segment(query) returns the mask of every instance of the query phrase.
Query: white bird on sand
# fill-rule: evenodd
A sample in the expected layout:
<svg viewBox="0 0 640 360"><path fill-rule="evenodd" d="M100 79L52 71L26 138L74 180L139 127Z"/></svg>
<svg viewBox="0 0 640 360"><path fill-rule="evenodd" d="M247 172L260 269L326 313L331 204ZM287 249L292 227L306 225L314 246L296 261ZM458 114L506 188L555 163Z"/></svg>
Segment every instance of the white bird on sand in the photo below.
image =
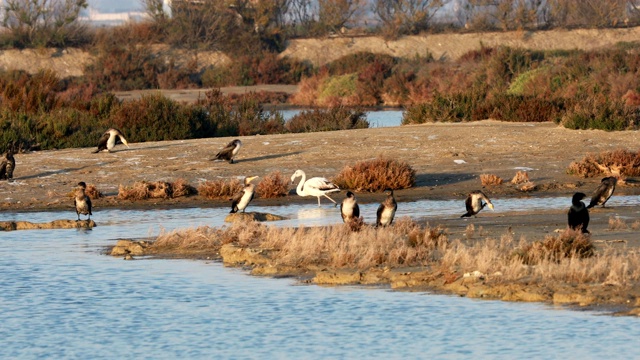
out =
<svg viewBox="0 0 640 360"><path fill-rule="evenodd" d="M297 177L302 177L296 189L296 193L300 196L316 196L318 199L318 206L320 206L320 196L324 196L335 204L337 205L336 201L335 201L326 194L333 192L339 192L340 188L324 177L314 177L307 180L305 172L301 170L297 170L291 177L292 184Z"/></svg>

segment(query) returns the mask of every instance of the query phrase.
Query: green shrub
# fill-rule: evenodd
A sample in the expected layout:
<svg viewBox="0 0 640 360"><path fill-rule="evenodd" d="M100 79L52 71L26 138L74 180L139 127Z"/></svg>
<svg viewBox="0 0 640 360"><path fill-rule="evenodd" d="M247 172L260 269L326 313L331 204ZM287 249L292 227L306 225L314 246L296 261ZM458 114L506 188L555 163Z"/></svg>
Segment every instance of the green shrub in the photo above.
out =
<svg viewBox="0 0 640 360"><path fill-rule="evenodd" d="M637 129L640 123L640 110L636 107L632 107L626 106L623 100L614 101L608 99L600 100L592 98L578 102L570 109L566 113L562 118L561 123L564 127L571 129L597 129L609 131L620 130Z"/></svg>
<svg viewBox="0 0 640 360"><path fill-rule="evenodd" d="M286 130L293 133L313 132L322 131L343 130L363 128L368 128L369 124L366 118L366 114L362 109L356 108L349 108L340 106L327 109L317 109L301 112L290 119L285 125Z"/></svg>

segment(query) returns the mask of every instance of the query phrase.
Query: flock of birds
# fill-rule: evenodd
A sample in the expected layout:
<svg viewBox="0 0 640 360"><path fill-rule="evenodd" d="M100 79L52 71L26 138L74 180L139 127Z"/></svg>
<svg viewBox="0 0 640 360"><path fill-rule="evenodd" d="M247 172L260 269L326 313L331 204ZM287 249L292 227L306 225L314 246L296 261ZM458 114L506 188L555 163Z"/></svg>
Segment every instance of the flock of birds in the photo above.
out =
<svg viewBox="0 0 640 360"><path fill-rule="evenodd" d="M572 204L568 212L568 226L572 229L588 233L589 218L589 209L600 204L603 208L615 190L617 181L616 177L605 177L594 192L588 206L582 200L588 196L581 192L575 193L572 198ZM339 187L324 177L314 177L307 179L305 172L298 169L291 177L292 184L297 178L301 178L296 188L296 194L303 197L310 196L316 196L320 207L320 197L325 197L338 206L336 202L328 194L341 191ZM251 176L244 179L244 188L231 198L231 213L244 212L255 196L255 185L251 183L259 176ZM376 215L376 226L386 226L392 224L397 208L397 203L394 196L393 190L385 190L386 198L379 206ZM478 190L469 193L465 201L466 212L461 218L475 216L486 207L494 209L492 202L482 191ZM92 205L90 197L86 193L86 183L81 181L74 187L74 208L80 222L80 215L86 215L89 221L92 214ZM349 224L360 220L360 210L354 193L349 190L340 205L341 216L344 222ZM128 147L128 143L121 131L112 127L103 134L94 153L105 151L111 152L117 144L121 143ZM0 180L7 180L12 179L15 168L15 159L11 147L0 159ZM229 143L210 160L224 160L232 164L242 145L241 140L235 139Z"/></svg>

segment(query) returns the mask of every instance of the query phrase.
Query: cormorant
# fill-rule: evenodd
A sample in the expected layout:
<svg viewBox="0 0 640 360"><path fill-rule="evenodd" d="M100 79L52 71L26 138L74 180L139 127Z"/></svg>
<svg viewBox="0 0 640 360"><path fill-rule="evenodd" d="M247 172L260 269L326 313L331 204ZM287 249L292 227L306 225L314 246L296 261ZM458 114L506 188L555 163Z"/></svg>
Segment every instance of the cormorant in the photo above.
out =
<svg viewBox="0 0 640 360"><path fill-rule="evenodd" d="M12 148L10 147L7 151L5 155L0 161L0 180L8 180L13 178L13 174L15 167L15 161Z"/></svg>
<svg viewBox="0 0 640 360"><path fill-rule="evenodd" d="M592 196L589 204L586 209L588 209L601 204L604 209L605 204L612 195L614 193L617 181L616 177L610 176L612 177L606 177L602 179L600 184L594 192Z"/></svg>
<svg viewBox="0 0 640 360"><path fill-rule="evenodd" d="M379 205L377 212L376 227L383 226L391 225L395 215L397 209L397 205L396 201L394 197L393 190L387 190L385 193L387 194L387 198Z"/></svg>
<svg viewBox="0 0 640 360"><path fill-rule="evenodd" d="M122 132L119 129L111 128L105 132L100 139L98 143L98 148L92 153L97 153L106 150L110 153L118 141L122 142L125 146L129 147L127 140L124 137Z"/></svg>
<svg viewBox="0 0 640 360"><path fill-rule="evenodd" d="M92 206L91 200L85 193L86 186L85 182L80 181L77 185L75 189L75 193L74 204L78 218L77 221L81 220L80 219L80 214L84 215L88 215L88 219L89 221L92 214L91 210Z"/></svg>
<svg viewBox="0 0 640 360"><path fill-rule="evenodd" d="M222 149L218 152L212 160L227 160L230 164L234 164L234 158L238 153L242 145L242 143L239 139L235 139L229 143Z"/></svg>
<svg viewBox="0 0 640 360"><path fill-rule="evenodd" d="M296 189L296 193L300 196L316 196L318 199L318 206L320 206L320 196L324 196L337 205L335 201L326 194L340 191L339 187L323 177L316 177L306 180L306 176L305 172L301 170L297 170L291 177L292 184L297 177L302 177Z"/></svg>
<svg viewBox="0 0 640 360"><path fill-rule="evenodd" d="M358 219L360 216L359 206L356 199L355 194L350 191L348 191L340 206L341 214L344 223L349 223L353 221Z"/></svg>
<svg viewBox="0 0 640 360"><path fill-rule="evenodd" d="M568 224L570 228L574 230L581 229L582 233L590 233L587 229L590 219L588 210L584 203L581 200L587 197L585 193L578 192L573 195L572 200L572 205L568 211Z"/></svg>
<svg viewBox="0 0 640 360"><path fill-rule="evenodd" d="M244 213L246 208L250 202L253 198L255 193L255 185L250 182L259 177L257 176L252 176L244 178L244 188L234 196L231 200L232 200L231 209L230 213L236 213L239 209Z"/></svg>
<svg viewBox="0 0 640 360"><path fill-rule="evenodd" d="M479 190L471 191L465 200L465 204L467 212L460 217L469 217L474 216L477 214L486 206L493 210L494 206L488 198L483 192Z"/></svg>

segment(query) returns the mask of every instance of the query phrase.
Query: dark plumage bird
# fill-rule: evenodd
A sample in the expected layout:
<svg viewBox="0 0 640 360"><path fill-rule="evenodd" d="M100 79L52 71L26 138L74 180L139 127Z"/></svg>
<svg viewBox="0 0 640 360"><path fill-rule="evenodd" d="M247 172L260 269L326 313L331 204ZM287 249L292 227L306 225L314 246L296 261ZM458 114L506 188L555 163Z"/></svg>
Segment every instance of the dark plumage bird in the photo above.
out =
<svg viewBox="0 0 640 360"><path fill-rule="evenodd" d="M98 148L92 153L97 153L106 150L107 152L111 152L115 146L119 141L125 145L125 146L129 147L127 140L124 137L122 132L119 129L111 128L105 132L99 140L98 144Z"/></svg>
<svg viewBox="0 0 640 360"><path fill-rule="evenodd" d="M352 222L356 220L360 217L360 213L359 206L355 197L355 194L350 191L348 191L345 198L342 202L340 206L341 214L344 223L348 223Z"/></svg>
<svg viewBox="0 0 640 360"><path fill-rule="evenodd" d="M606 177L602 179L600 184L594 192L592 196L589 204L586 209L588 209L601 204L604 209L605 204L612 195L614 193L617 181L617 178L612 176L610 177Z"/></svg>
<svg viewBox="0 0 640 360"><path fill-rule="evenodd" d="M585 193L578 192L573 195L572 200L572 204L568 212L568 224L570 228L574 230L581 229L582 233L590 233L587 229L590 219L588 210L584 203L581 200L587 197Z"/></svg>
<svg viewBox="0 0 640 360"><path fill-rule="evenodd" d="M13 178L13 174L15 167L15 161L12 148L9 148L4 156L0 160L0 180L7 180Z"/></svg>
<svg viewBox="0 0 640 360"><path fill-rule="evenodd" d="M376 227L382 226L386 226L391 224L394 218L397 209L397 205L396 201L394 197L393 190L386 191L387 197L379 206L377 210Z"/></svg>
<svg viewBox="0 0 640 360"><path fill-rule="evenodd" d="M235 139L229 143L222 149L218 152L212 160L225 160L232 164L234 163L234 158L238 153L242 145L242 143L239 139Z"/></svg>
<svg viewBox="0 0 640 360"><path fill-rule="evenodd" d="M235 213L239 210L244 213L246 208L250 202L253 198L255 193L255 185L250 182L259 176L253 176L251 177L246 177L244 181L245 185L243 189L234 196L231 200L232 201L230 213Z"/></svg>
<svg viewBox="0 0 640 360"><path fill-rule="evenodd" d="M77 220L80 221L80 215L88 215L88 219L89 221L92 214L91 210L92 206L91 199L85 194L86 186L85 182L79 182L75 189L75 193L74 204L78 218Z"/></svg>
<svg viewBox="0 0 640 360"><path fill-rule="evenodd" d="M465 201L465 204L467 212L460 217L469 217L474 216L477 214L486 206L493 210L494 206L488 198L482 191L477 190L470 192Z"/></svg>

